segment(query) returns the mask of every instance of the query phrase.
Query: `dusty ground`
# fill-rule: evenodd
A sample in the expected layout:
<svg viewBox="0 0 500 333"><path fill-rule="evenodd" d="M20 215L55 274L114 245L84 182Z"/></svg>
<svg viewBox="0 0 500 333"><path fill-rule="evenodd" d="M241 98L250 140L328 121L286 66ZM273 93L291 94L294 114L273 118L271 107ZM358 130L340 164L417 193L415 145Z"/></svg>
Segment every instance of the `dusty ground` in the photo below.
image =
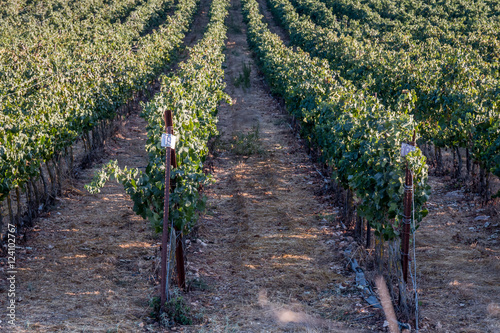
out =
<svg viewBox="0 0 500 333"><path fill-rule="evenodd" d="M348 332L348 326L336 322L362 311L355 305L360 301L351 293L339 291L350 284L343 268L340 254L332 249L331 234L336 231L332 223L335 216L333 209L314 194L324 184L289 125L278 104L269 94L248 49L238 1L234 1L228 21L229 30L226 55L226 73L227 91L233 100L233 105L223 105L219 111L219 129L221 136L215 143L215 150L210 165L217 183L208 188L208 212L201 221L198 235L203 242L192 243L188 259L189 277L204 285L206 290L194 290L187 297L194 311L202 313L207 322L189 331L223 332L246 332L333 331ZM250 87L236 87L239 77L244 75L243 65L251 67Z"/></svg>
<svg viewBox="0 0 500 333"><path fill-rule="evenodd" d="M18 309L17 314L19 331L40 331L44 332L67 331L104 331L116 329L133 331L137 329L141 318L147 314L147 301L152 292L150 281L154 266L152 259L156 247L147 222L137 217L131 209L131 202L118 184L112 183L105 187L100 195L89 195L83 188L93 174L93 169L82 171L80 179L73 184L57 202L57 207L43 218L39 218L28 242L20 251L18 282ZM121 165L140 167L147 164L144 152L145 133L143 120L132 114L118 135L106 147L110 158L117 159Z"/></svg>
<svg viewBox="0 0 500 333"><path fill-rule="evenodd" d="M500 229L499 225L500 217L494 208L483 208L473 200L478 199L460 189L451 188L451 183L444 183L442 178L431 177L432 195L429 204L430 213L417 233L417 268L419 272L420 299L422 303L420 307L423 320L423 327L427 327L426 332L500 332Z"/></svg>
<svg viewBox="0 0 500 333"><path fill-rule="evenodd" d="M187 269L190 291L182 295L196 320L193 326L178 326L174 330L190 332L384 332L382 312L370 308L362 299L354 283L354 274L347 269L343 250L354 241L342 227L331 198L323 189L326 183L310 160L298 137L292 130L279 102L272 97L253 60L247 43L238 0L234 0L227 22L229 28L226 53L226 81L233 105L223 105L219 110L221 136L213 141L212 155L206 166L218 182L206 188L208 210L187 243ZM167 331L148 319L148 301L159 292L157 277L159 240L152 235L148 222L136 217L130 208L132 204L119 185L110 182L99 195L90 195L82 189L95 170L84 170L58 201L53 211L38 220L28 243L18 247L18 332L154 332ZM500 332L500 239L499 214L492 208L484 209L474 204L475 199L441 177L431 177L433 193L429 203L430 213L417 233L417 259L421 323L421 332ZM107 144L105 161L116 158L122 166L146 166L144 122L134 113L127 119L116 137ZM186 44L193 45L203 32L209 1L204 0L192 32L186 38ZM266 11L272 30L286 40L286 34L272 22L272 16ZM250 69L249 86L245 87L244 65ZM0 305L4 309L6 297L1 296ZM0 331L8 331L2 321Z"/></svg>

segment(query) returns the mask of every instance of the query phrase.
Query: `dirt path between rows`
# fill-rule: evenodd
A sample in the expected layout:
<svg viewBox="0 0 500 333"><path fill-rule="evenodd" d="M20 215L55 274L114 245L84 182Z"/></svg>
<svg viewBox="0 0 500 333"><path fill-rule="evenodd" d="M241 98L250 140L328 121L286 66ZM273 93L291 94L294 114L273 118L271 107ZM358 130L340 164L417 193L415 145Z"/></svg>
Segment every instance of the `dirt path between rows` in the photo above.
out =
<svg viewBox="0 0 500 333"><path fill-rule="evenodd" d="M119 184L109 183L99 195L89 195L82 186L89 182L95 169L82 170L80 177L58 200L56 208L37 220L29 241L21 253L17 286L19 295L17 315L19 331L55 332L124 330L134 331L144 315L149 295L153 293L151 281L144 278L152 275L154 267L149 259L154 255L156 245L153 241L148 223L135 215L131 209L132 203ZM121 166L141 167L147 164L144 150L145 136L143 120L134 114L129 117L121 130L106 146L107 159L117 159Z"/></svg>
<svg viewBox="0 0 500 333"><path fill-rule="evenodd" d="M453 182L445 182L443 178L429 177L433 192L428 204L430 212L417 232L417 259L418 279L421 303L420 307L422 332L500 332L500 250L499 246L500 224L500 217L492 207L483 208L477 203L481 200L468 193L464 193L463 189L452 188Z"/></svg>
<svg viewBox="0 0 500 333"><path fill-rule="evenodd" d="M227 42L225 79L228 93L232 98L233 104L220 106L218 127L221 134L214 144L213 155L209 165L217 183L206 189L208 211L200 221L198 235L201 241L190 243L188 255L188 277L196 287L185 296L192 310L203 315L205 322L200 325L183 329L194 332L300 332L306 330L312 332L349 332L350 328L337 322L362 311L357 295L342 291L352 284L352 276L344 270L342 255L333 247L332 234L342 235L331 222L335 219L334 208L315 194L324 184L290 126L277 101L272 97L255 64L248 46L239 1L233 0L227 23L229 29ZM245 88L245 67L251 70Z"/></svg>

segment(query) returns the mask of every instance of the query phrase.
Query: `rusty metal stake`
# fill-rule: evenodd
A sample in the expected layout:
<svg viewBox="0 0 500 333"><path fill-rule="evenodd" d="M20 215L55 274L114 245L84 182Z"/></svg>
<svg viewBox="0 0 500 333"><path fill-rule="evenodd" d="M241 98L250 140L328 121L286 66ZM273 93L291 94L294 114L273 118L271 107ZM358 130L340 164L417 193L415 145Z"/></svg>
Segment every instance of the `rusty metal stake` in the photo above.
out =
<svg viewBox="0 0 500 333"><path fill-rule="evenodd" d="M407 163L406 168L405 182L404 197L404 212L403 221L402 240L401 247L403 278L406 284L407 283L409 260L409 246L410 230L412 210L413 182L411 172ZM415 131L413 135L413 141L409 144L415 147Z"/></svg>
<svg viewBox="0 0 500 333"><path fill-rule="evenodd" d="M175 225L176 245L176 259L177 277L179 289L180 288L184 290L186 286L185 269L185 264L183 246L183 237L182 230L179 230ZM177 168L177 163L176 158L175 149L171 149L171 165L175 168ZM170 120L167 126L167 134L174 134L171 112L170 110ZM172 191L175 187L175 182L171 182L171 186Z"/></svg>
<svg viewBox="0 0 500 333"><path fill-rule="evenodd" d="M186 285L185 278L185 274L184 255L182 237L182 231L179 231L176 227L176 234L179 233L178 237L176 239L176 264L177 270L178 286L183 290L185 289Z"/></svg>
<svg viewBox="0 0 500 333"><path fill-rule="evenodd" d="M169 227L168 223L169 219L169 197L171 184L170 177L171 166L176 167L175 149L168 146L166 148L165 181L164 204L163 227L162 235L161 266L161 309L163 312L164 305L167 299L167 283L166 278L168 261L169 259L167 255L167 246L169 239ZM168 110L164 113L164 118L167 134L173 134L173 127L172 112Z"/></svg>

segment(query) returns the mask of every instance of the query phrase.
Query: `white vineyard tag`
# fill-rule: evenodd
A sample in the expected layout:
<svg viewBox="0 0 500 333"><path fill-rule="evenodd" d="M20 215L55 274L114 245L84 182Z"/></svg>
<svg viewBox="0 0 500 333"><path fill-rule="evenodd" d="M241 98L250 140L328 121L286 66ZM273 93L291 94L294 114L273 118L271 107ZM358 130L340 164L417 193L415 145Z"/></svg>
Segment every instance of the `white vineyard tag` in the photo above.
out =
<svg viewBox="0 0 500 333"><path fill-rule="evenodd" d="M405 143L402 143L401 152L401 156L403 157L407 155L407 154L416 150L416 147L413 146Z"/></svg>
<svg viewBox="0 0 500 333"><path fill-rule="evenodd" d="M176 141L176 137L175 135L163 133L161 139L161 146L164 147L175 149Z"/></svg>

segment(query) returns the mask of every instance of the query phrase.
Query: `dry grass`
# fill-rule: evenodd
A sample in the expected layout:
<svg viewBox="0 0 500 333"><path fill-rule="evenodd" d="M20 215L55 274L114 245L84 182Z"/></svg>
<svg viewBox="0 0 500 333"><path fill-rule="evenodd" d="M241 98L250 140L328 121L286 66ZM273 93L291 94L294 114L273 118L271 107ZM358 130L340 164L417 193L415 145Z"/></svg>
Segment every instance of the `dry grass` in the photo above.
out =
<svg viewBox="0 0 500 333"><path fill-rule="evenodd" d="M131 210L132 203L119 184L110 184L98 195L89 195L83 189L83 185L90 180L93 170L83 170L79 180L58 200L56 209L36 220L36 225L24 250L20 250L18 281L18 331L58 332L85 331L136 331L147 315L147 302L154 293L154 286L148 278L152 276L153 260L157 245L151 234L148 222L137 217ZM121 165L144 166L146 162L144 147L145 138L144 123L135 115L129 118L119 135L106 147L109 158L116 158Z"/></svg>
<svg viewBox="0 0 500 333"><path fill-rule="evenodd" d="M251 57L245 35L229 31L226 56L226 73L227 91L233 99L233 105L223 105L218 112L220 134L217 157L209 162L217 182L206 189L208 212L200 221L198 234L206 246L194 241L188 251L188 277L203 281L209 286L209 290L191 292L185 296L193 309L208 320L204 323L183 329L192 332L348 332L347 328L337 321L355 310L357 299L349 292L342 293L332 292L332 284L348 283L341 256L337 256L326 242L332 236L319 225L319 216L330 215L330 207L322 203L314 194L314 187L322 183L303 149L297 142L295 134L291 132L277 102L269 94ZM260 154L240 154L229 147L238 133L251 133L259 128L258 140L251 141ZM249 66L250 87L244 91L233 84L242 71L242 63ZM241 14L234 5L230 17L241 24ZM339 272L331 270L331 266L340 267Z"/></svg>
<svg viewBox="0 0 500 333"><path fill-rule="evenodd" d="M469 199L456 197L446 194L449 192L441 179L432 177L433 194L430 200L430 214L423 222L417 234L417 260L419 276L421 323L422 332L444 332L448 331L479 332L499 332L500 320L495 314L495 304L500 303L500 248L490 237L492 233L480 223L473 220L476 216L484 214L480 207ZM495 225L494 217L490 222Z"/></svg>

